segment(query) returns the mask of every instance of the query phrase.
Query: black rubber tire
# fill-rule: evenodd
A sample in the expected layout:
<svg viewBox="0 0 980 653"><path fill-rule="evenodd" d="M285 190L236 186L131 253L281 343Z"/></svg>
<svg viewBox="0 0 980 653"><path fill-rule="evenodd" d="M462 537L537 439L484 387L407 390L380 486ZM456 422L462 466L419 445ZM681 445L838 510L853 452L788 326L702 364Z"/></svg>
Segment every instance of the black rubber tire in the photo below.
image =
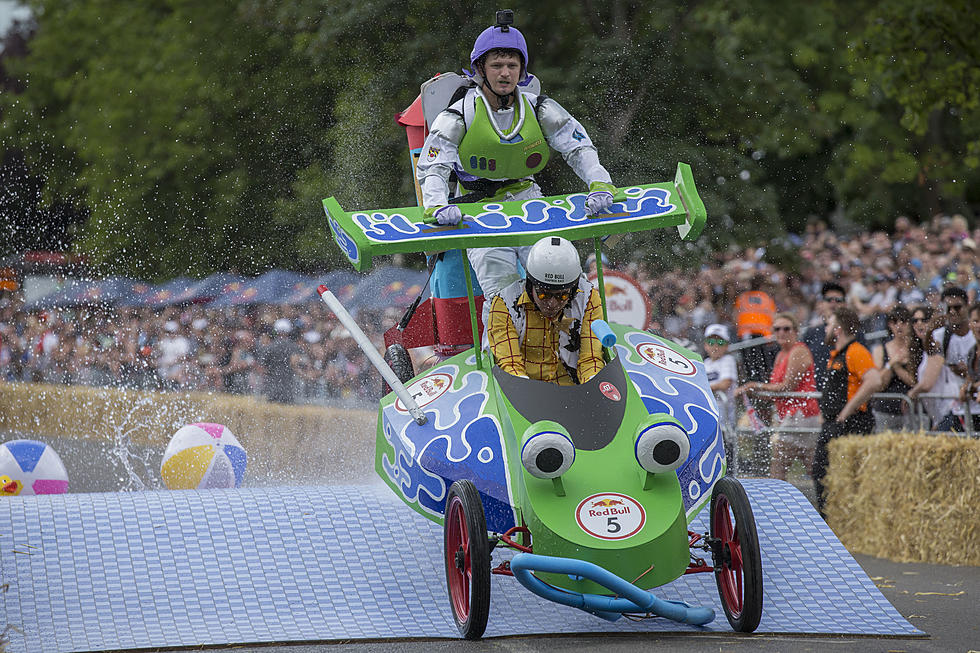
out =
<svg viewBox="0 0 980 653"><path fill-rule="evenodd" d="M710 511L710 537L721 539L721 560L714 559L716 582L723 607L730 625L737 632L752 633L757 628L761 619L763 607L763 580L761 556L757 528L749 500L741 483L732 476L724 476L713 487Z"/></svg>
<svg viewBox="0 0 980 653"><path fill-rule="evenodd" d="M483 506L479 493L474 484L468 480L459 480L452 485L447 496L444 520L444 554L446 565L447 588L454 620L461 635L468 640L480 639L485 631L489 616L490 594L490 548Z"/></svg>
<svg viewBox="0 0 980 653"><path fill-rule="evenodd" d="M402 344L395 343L388 347L383 357L392 369L397 377L402 383L406 383L415 376L412 360L406 348ZM382 397L388 395L392 390L388 383L382 377Z"/></svg>

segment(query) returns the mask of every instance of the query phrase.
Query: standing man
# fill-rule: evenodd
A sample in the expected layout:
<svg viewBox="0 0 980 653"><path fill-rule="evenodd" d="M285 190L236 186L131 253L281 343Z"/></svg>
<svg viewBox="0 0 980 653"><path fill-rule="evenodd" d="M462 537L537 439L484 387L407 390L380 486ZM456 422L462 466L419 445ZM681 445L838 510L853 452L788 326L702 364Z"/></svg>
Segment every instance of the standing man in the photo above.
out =
<svg viewBox="0 0 980 653"><path fill-rule="evenodd" d="M759 273L751 278L749 289L738 294L734 306L737 338L742 341L765 338L771 338L773 320L776 313L776 305L770 294L765 291L765 278ZM742 348L741 357L746 381L764 383L768 381L780 346L770 341L765 341ZM771 402L750 399L755 412L767 423L771 421Z"/></svg>
<svg viewBox="0 0 980 653"><path fill-rule="evenodd" d="M829 359L831 349L826 340L827 325L837 307L844 306L846 299L845 289L837 282L829 281L822 284L820 300L817 304L816 310L823 321L823 325L809 328L801 340L810 350L813 356L817 390L822 392L827 372L827 363Z"/></svg>
<svg viewBox="0 0 980 653"><path fill-rule="evenodd" d="M967 379L969 352L976 344L977 340L969 324L967 292L959 287L949 287L942 292L941 298L946 310L946 324L935 330L932 335L933 339L939 346L945 361L938 383L932 391L949 397L940 400L940 414L944 416L937 426L937 430L948 431L963 431L962 421L964 414L963 404L957 400Z"/></svg>
<svg viewBox="0 0 980 653"><path fill-rule="evenodd" d="M598 373L604 365L601 345L591 328L592 321L602 318L600 299L597 291L583 274L578 252L569 241L560 237L545 237L531 247L527 259L527 280L517 280L492 297L487 324L487 339L496 363L502 370L512 375L565 385L585 383Z"/></svg>
<svg viewBox="0 0 980 653"><path fill-rule="evenodd" d="M880 388L881 376L874 364L870 351L856 340L861 325L857 313L849 307L838 307L826 324L826 339L831 348L820 407L824 420L816 448L812 474L816 491L818 508L822 515L825 500L823 483L828 463L828 443L833 439L846 434L869 434L874 430L875 422L867 403L871 395Z"/></svg>
<svg viewBox="0 0 980 653"><path fill-rule="evenodd" d="M765 280L763 276L757 274L752 277L749 290L740 293L736 299L734 308L737 337L742 340L757 337L771 337L773 320L776 313L776 305L772 298L765 290Z"/></svg>
<svg viewBox="0 0 980 653"><path fill-rule="evenodd" d="M585 209L590 216L608 210L616 190L606 169L600 164L596 149L584 127L553 99L524 92L520 85L528 76L528 52L524 36L513 26L513 11L497 11L497 24L484 30L476 40L470 56L472 85L465 90L465 95L439 114L433 122L417 165L425 216L441 225L457 225L463 218L458 206L450 203L450 175L454 173L469 201L492 200L502 201L525 200L544 196L532 176L548 164L551 149L556 150L589 188ZM518 262L526 267L529 247L497 247L468 250L469 258L484 293L489 297L520 278Z"/></svg>

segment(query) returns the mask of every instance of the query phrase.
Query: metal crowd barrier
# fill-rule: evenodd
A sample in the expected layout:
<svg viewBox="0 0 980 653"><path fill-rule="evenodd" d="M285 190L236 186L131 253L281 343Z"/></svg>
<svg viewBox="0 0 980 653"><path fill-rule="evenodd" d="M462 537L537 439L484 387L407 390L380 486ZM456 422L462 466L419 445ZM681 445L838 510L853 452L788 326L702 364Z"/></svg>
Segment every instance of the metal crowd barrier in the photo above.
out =
<svg viewBox="0 0 980 653"><path fill-rule="evenodd" d="M957 400L959 395L948 395L937 393L923 393L914 401L906 395L901 393L887 393L881 392L871 395L869 402L875 399L891 399L900 400L908 406L909 414L913 416L913 422L918 425L917 431L922 431L930 435L949 434L962 434L966 437L975 437L972 420L968 405L965 409L963 422L964 432L930 430L931 421L922 400L936 399L940 400L951 399ZM811 398L818 399L822 396L822 392L759 392L754 395L765 399L784 398ZM821 429L817 427L779 427L778 431L786 433L819 433ZM750 427L738 426L738 417L735 424L734 431L736 435L758 435L756 429ZM765 425L761 432L769 433L777 429L771 425ZM727 402L727 398L722 395L721 405ZM716 393L716 400L720 396Z"/></svg>
<svg viewBox="0 0 980 653"><path fill-rule="evenodd" d="M756 336L754 337L736 341L729 343L728 352L734 354L740 350L776 342L770 336ZM878 342L887 339L889 335L888 330L881 330L877 331L863 333L864 341L870 343ZM811 327L807 327L802 330L801 334L806 331Z"/></svg>

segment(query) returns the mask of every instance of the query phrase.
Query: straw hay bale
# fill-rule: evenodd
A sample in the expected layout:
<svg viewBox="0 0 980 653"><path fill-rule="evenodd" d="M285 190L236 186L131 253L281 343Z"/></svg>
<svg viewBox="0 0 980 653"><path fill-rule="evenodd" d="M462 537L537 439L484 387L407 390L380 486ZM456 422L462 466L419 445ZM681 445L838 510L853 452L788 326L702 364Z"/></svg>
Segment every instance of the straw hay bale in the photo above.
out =
<svg viewBox="0 0 980 653"><path fill-rule="evenodd" d="M373 411L344 409L310 405L286 405L271 403L259 398L207 393L173 393L20 383L0 383L0 430L29 433L55 438L104 440L110 442L164 448L175 431L185 424L196 422L215 422L227 425L244 445L249 455L249 476L282 479L284 470L303 478L313 474L335 472L352 479L372 475L374 442L376 435L376 415Z"/></svg>
<svg viewBox="0 0 980 653"><path fill-rule="evenodd" d="M832 441L829 448L830 462L825 480L827 521L848 550L902 562L925 562L980 565L980 520L977 516L977 507L980 503L980 440L961 437L888 432L871 436L848 436Z"/></svg>

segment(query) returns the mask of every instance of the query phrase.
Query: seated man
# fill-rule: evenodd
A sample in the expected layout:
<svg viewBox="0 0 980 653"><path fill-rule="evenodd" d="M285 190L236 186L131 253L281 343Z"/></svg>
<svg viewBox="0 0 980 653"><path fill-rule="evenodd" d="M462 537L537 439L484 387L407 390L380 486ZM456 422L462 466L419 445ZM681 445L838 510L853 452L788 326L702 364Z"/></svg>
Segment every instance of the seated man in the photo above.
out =
<svg viewBox="0 0 980 653"><path fill-rule="evenodd" d="M566 385L585 383L599 372L604 364L601 345L591 329L591 322L602 317L600 299L597 291L582 273L581 263L575 247L565 238L548 236L535 243L528 252L527 278L512 283L493 296L487 321L487 336L490 348L498 365L512 375Z"/></svg>

